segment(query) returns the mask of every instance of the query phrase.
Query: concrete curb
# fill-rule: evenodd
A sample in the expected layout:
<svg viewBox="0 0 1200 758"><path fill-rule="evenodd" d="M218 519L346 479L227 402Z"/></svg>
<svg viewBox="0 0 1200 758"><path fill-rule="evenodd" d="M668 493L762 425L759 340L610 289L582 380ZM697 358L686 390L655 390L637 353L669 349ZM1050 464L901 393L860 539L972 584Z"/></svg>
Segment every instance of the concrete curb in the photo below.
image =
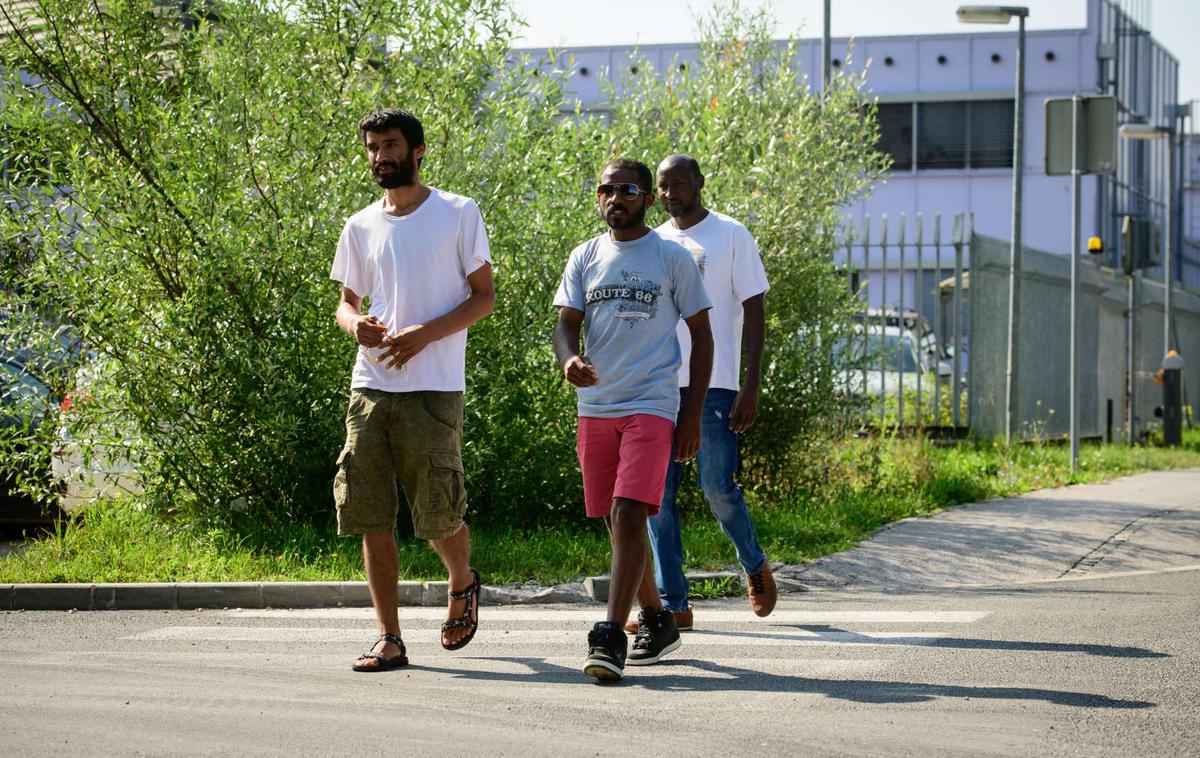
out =
<svg viewBox="0 0 1200 758"><path fill-rule="evenodd" d="M366 582L247 582L243 583L176 583L20 584L0 585L0 611L191 610L205 608L291 608L372 607L370 594ZM524 585L484 586L480 601L483 605L522 605L607 602L608 576L586 578L583 582L552 586ZM448 582L398 582L397 599L401 606L444 606L447 600ZM689 582L742 577L736 572L696 572L687 574ZM780 592L803 591L807 589L797 581L777 576Z"/></svg>

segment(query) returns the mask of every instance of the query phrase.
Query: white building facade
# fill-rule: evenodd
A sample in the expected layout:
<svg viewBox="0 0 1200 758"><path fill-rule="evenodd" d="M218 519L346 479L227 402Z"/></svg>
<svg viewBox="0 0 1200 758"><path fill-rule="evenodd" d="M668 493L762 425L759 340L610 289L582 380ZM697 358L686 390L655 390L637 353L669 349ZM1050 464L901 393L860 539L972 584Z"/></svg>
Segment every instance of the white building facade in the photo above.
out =
<svg viewBox="0 0 1200 758"><path fill-rule="evenodd" d="M1017 34L1014 21L1004 32L984 32L980 26L964 26L961 33L831 40L830 55L834 71L866 71L867 90L879 100L880 148L893 157L893 168L869 196L847 208L848 222L860 225L868 215L875 227L886 213L893 228L903 213L910 224L919 212L928 220L940 212L944 224L958 212L971 213L976 233L1011 240L1012 170ZM1177 128L1178 63L1148 32L1110 0L1088 0L1085 28L1027 32L1026 57L1023 244L1063 255L1070 246L1070 177L1044 174L1044 103L1048 98L1108 94L1117 97L1119 122L1140 122ZM1156 220L1166 241L1167 147L1165 140L1119 142L1117 174L1083 178L1082 237L1101 236L1105 249L1098 263L1119 267L1123 216ZM687 65L699 56L696 44L590 47L554 51L573 60L571 89L588 112L608 110L597 73L628 70L635 58L646 59L656 71ZM1183 236L1200 237L1200 212L1176 202L1177 229L1175 276L1190 286L1200 289L1200 249L1183 244ZM821 40L800 40L800 63L812 82L821 80ZM1196 170L1191 170L1192 191L1178 189L1177 201L1194 191ZM536 59L547 50L524 50ZM1161 276L1156 267L1147 276Z"/></svg>

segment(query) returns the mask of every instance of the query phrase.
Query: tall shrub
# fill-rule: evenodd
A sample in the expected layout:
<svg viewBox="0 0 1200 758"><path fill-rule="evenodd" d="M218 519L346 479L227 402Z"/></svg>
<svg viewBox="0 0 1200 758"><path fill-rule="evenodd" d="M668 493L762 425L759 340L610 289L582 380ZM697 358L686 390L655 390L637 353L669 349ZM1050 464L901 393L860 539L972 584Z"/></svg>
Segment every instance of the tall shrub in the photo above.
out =
<svg viewBox="0 0 1200 758"><path fill-rule="evenodd" d="M199 3L123 0L96 5L89 0L34 0L43 29L21 25L0 43L7 151L16 156L6 189L16 209L0 216L0 237L30 253L5 269L4 307L73 326L99 357L86 387L93 398L68 414L72 435L84 444L117 439L133 443L152 506L210 517L287 523L330 519L330 489L355 345L333 324L338 287L326 277L343 219L377 197L354 125L367 110L398 103L421 115L427 132L426 182L479 200L492 243L498 294L495 314L472 329L469 343L466 466L477 520L529 526L546 513L575 514L581 492L573 451L574 393L561 379L549 345L554 316L550 303L570 247L602 230L592 188L598 168L616 152L653 160L675 149L694 153L708 169L712 205L748 221L761 242L773 282L770 351L763 417L754 450L793 446L825 415L829 384L815 341L837 322L837 295L826 260L835 208L877 172L854 83L843 79L825 100L807 94L783 49L770 44L766 17L721 13L706 27L702 61L692 77L640 78L608 123L569 112L565 70L542 76L509 58L518 23L502 0L387 0ZM17 434L6 433L4 467L39 465Z"/></svg>

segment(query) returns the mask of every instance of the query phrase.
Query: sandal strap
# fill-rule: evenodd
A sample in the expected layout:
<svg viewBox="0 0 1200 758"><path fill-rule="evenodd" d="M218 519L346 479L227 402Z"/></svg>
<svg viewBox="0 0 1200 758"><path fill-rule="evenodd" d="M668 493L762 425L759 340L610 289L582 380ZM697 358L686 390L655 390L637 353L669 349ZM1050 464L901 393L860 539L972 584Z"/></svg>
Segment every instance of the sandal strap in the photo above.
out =
<svg viewBox="0 0 1200 758"><path fill-rule="evenodd" d="M477 622L471 619L467 613L462 616L445 622L441 626L442 632L461 627L474 628L477 626Z"/></svg>
<svg viewBox="0 0 1200 758"><path fill-rule="evenodd" d="M378 653L371 651L367 651L369 652L364 653L359 656L359 659L371 658L375 658L381 664L387 663L387 659L380 653Z"/></svg>
<svg viewBox="0 0 1200 758"><path fill-rule="evenodd" d="M394 644L401 648L402 653L405 648L404 644L401 638L395 635L389 633L385 633L378 636L372 647L382 641L386 641Z"/></svg>
<svg viewBox="0 0 1200 758"><path fill-rule="evenodd" d="M452 591L448 593L450 598L454 600L463 600L472 598L480 587L478 575L473 569L474 578L472 584L467 588L461 591L456 592Z"/></svg>

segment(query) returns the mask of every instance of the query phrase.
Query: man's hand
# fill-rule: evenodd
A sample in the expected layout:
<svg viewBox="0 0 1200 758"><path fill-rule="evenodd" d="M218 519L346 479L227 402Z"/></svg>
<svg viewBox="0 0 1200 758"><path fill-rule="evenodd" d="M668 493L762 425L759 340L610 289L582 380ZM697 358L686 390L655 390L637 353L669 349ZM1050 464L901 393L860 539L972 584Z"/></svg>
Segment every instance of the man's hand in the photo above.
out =
<svg viewBox="0 0 1200 758"><path fill-rule="evenodd" d="M424 325L411 325L401 329L387 340L387 347L380 359L382 363L391 360L388 368L400 368L430 344L432 340Z"/></svg>
<svg viewBox="0 0 1200 758"><path fill-rule="evenodd" d="M729 421L729 429L737 434L745 433L755 423L759 394L758 387L748 386L741 389L736 396L731 411Z"/></svg>
<svg viewBox="0 0 1200 758"><path fill-rule="evenodd" d="M387 328L375 315L360 316L354 323L354 337L359 344L368 348L377 347L387 337Z"/></svg>
<svg viewBox="0 0 1200 758"><path fill-rule="evenodd" d="M695 457L701 447L701 423L699 418L681 417L675 429L674 442L674 461L683 462Z"/></svg>
<svg viewBox="0 0 1200 758"><path fill-rule="evenodd" d="M567 380L577 387L587 387L597 385L599 381L599 377L594 365L588 358L576 355L568 359L563 365L563 371Z"/></svg>

